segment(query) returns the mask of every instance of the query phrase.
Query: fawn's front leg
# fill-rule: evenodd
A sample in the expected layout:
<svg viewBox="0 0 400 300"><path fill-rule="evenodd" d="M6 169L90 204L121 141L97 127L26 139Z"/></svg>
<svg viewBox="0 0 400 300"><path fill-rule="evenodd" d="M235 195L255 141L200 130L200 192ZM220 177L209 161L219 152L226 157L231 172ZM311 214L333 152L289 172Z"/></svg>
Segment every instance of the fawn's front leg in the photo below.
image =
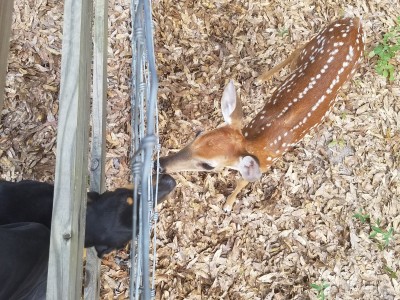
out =
<svg viewBox="0 0 400 300"><path fill-rule="evenodd" d="M236 188L234 190L228 197L224 206L223 205L223 210L227 213L231 212L232 208L233 205L236 200L238 193L250 182L243 179L238 179L240 180L237 180Z"/></svg>

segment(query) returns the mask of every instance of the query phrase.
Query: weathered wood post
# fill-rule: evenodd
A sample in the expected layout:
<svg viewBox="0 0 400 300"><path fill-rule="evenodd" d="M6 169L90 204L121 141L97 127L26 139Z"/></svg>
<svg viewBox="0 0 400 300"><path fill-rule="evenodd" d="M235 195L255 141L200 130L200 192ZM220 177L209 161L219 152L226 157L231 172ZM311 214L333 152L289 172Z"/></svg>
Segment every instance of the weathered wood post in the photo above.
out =
<svg viewBox="0 0 400 300"><path fill-rule="evenodd" d="M95 0L93 34L93 91L92 114L92 135L90 173L90 189L101 194L105 189L105 149L106 113L107 91L107 43L108 33L107 29L108 11L108 0ZM100 298L100 261L97 257L96 251L92 248L87 250L86 265L86 280L84 294L85 300L94 300Z"/></svg>
<svg viewBox="0 0 400 300"><path fill-rule="evenodd" d="M12 17L14 1L12 0L0 0L0 40L1 38L0 47L0 114L3 107L4 100L4 96L5 82L7 72L8 60L8 56L10 45L10 40Z"/></svg>
<svg viewBox="0 0 400 300"><path fill-rule="evenodd" d="M64 0L64 15L60 93L60 102L57 143L55 185L49 262L47 292L47 299L80 299L82 283L82 261L86 207L87 170L90 87L91 46L92 40L91 35L93 0Z"/></svg>

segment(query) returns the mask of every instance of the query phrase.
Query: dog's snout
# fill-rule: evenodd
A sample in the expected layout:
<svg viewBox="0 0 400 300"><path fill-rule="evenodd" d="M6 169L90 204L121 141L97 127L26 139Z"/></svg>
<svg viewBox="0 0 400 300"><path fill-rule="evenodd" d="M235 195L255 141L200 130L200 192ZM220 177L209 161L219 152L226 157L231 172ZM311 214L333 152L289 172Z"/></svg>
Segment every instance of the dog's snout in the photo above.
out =
<svg viewBox="0 0 400 300"><path fill-rule="evenodd" d="M176 183L175 179L171 176L167 174L162 174L161 176L160 174L158 185L158 201L160 202L176 187Z"/></svg>
<svg viewBox="0 0 400 300"><path fill-rule="evenodd" d="M171 192L175 187L176 185L176 182L174 178L168 174L162 174L160 178L160 184L164 184L164 185L168 186L168 190L169 188Z"/></svg>

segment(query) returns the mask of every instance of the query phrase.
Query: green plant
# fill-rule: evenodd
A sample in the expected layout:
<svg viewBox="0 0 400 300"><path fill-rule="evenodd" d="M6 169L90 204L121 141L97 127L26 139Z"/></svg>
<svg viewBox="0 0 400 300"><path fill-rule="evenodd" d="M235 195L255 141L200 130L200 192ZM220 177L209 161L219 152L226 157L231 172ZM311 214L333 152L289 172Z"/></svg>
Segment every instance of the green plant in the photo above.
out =
<svg viewBox="0 0 400 300"><path fill-rule="evenodd" d="M337 139L339 140L332 140L332 141L328 143L328 147L333 148L331 147L338 146L340 148L344 148L346 144L345 140L341 139Z"/></svg>
<svg viewBox="0 0 400 300"><path fill-rule="evenodd" d="M289 32L287 28L282 28L278 30L278 34L281 38L282 37L288 34L288 32Z"/></svg>
<svg viewBox="0 0 400 300"><path fill-rule="evenodd" d="M392 270L389 266L385 265L384 265L383 269L385 273L387 273L390 278L393 279L398 279L398 277L395 271Z"/></svg>
<svg viewBox="0 0 400 300"><path fill-rule="evenodd" d="M382 250L389 245L389 243L393 235L394 229L393 231L393 227L390 227L387 231L381 228L380 225L380 219L378 219L375 226L371 224L371 228L372 230L369 236L372 239L378 240L379 246L378 246L380 250ZM383 243L381 243L377 238L379 233L381 240L383 240Z"/></svg>
<svg viewBox="0 0 400 300"><path fill-rule="evenodd" d="M370 217L369 214L362 214L361 210L360 208L359 213L354 214L353 217L357 219L362 223L365 224L369 219L370 221Z"/></svg>
<svg viewBox="0 0 400 300"><path fill-rule="evenodd" d="M321 300L325 300L325 289L329 287L329 285L325 282L323 282L323 283L319 285L317 284L310 284L311 288L312 288L316 291L318 299Z"/></svg>
<svg viewBox="0 0 400 300"><path fill-rule="evenodd" d="M395 57L396 53L400 50L400 17L397 18L397 25L391 29L388 33L385 33L381 43L377 46L369 53L369 57L378 56L377 65L376 63L375 69L377 73L387 78L391 81L395 80L394 79L394 67L391 63L390 60Z"/></svg>

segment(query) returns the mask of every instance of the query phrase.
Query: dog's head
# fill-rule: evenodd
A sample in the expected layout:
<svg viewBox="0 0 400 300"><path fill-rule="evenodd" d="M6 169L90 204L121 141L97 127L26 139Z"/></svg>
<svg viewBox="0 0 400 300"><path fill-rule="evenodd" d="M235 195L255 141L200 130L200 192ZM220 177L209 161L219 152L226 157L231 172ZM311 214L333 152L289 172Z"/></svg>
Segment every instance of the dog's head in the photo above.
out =
<svg viewBox="0 0 400 300"><path fill-rule="evenodd" d="M93 192L88 193L87 215L86 222L85 246L90 247L94 246L99 257L112 251L123 247L132 239L132 225L133 201L132 199L133 193L132 189L126 188L119 188L111 192L108 191L100 195L100 194ZM176 185L175 181L169 174L162 174L159 179L157 199L159 203L164 200L167 195L173 190Z"/></svg>

